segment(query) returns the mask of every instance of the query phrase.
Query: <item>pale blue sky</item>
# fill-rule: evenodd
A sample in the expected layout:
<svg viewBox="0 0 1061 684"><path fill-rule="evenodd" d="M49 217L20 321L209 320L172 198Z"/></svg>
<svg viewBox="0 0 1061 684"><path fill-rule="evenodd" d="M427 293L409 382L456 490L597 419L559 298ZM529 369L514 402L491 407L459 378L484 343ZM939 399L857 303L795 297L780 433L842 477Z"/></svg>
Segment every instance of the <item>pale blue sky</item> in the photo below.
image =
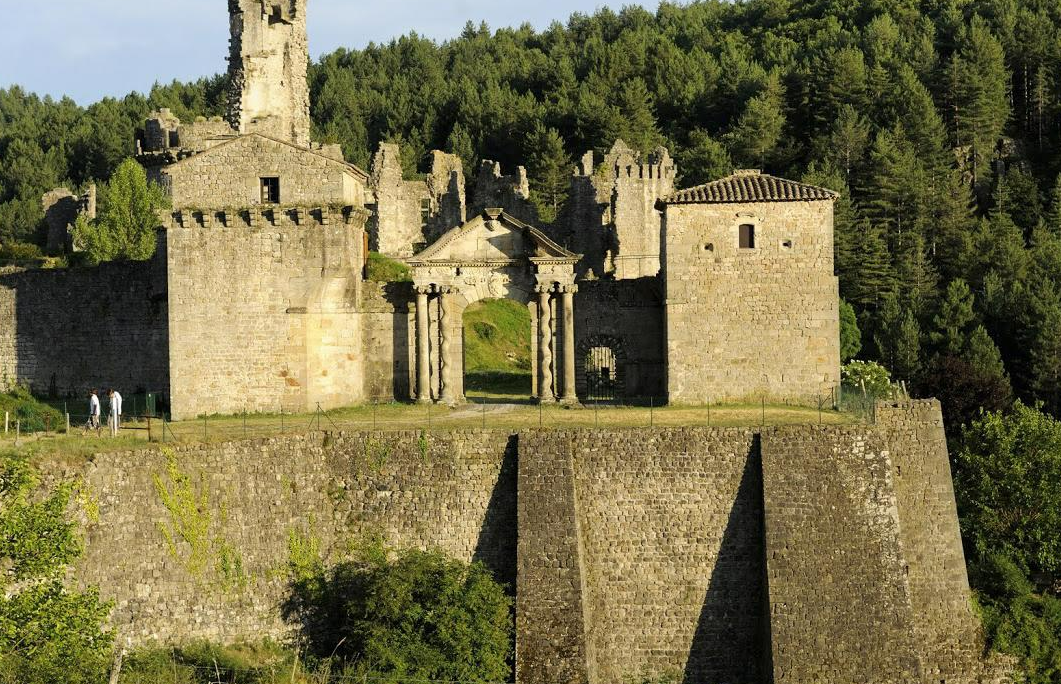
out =
<svg viewBox="0 0 1061 684"><path fill-rule="evenodd" d="M0 89L16 84L42 95L68 95L85 105L105 96L121 96L133 90L147 91L155 81L188 80L224 71L227 51L227 1L217 0L0 0L0 7L4 8L0 25ZM558 19L565 22L572 12L589 13L604 5L618 9L627 4L641 4L655 9L658 0L615 0L537 0L529 3L506 0L390 0L367 2L360 0L309 0L309 33L311 55L316 58L339 47L362 47L373 41L384 42L413 30L437 40L457 36L467 20L486 21L493 28L529 22L539 29Z"/></svg>

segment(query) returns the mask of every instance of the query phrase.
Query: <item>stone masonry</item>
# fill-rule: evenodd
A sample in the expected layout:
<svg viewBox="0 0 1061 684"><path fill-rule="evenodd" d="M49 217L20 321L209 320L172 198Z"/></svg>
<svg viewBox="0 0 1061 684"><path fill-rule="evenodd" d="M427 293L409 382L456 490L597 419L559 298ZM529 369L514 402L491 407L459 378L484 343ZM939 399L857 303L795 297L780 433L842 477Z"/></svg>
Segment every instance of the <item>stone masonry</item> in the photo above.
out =
<svg viewBox="0 0 1061 684"><path fill-rule="evenodd" d="M166 456L157 450L101 455L79 471L93 516L83 515L88 547L76 575L115 602L114 623L123 642L282 638L294 627L284 617L292 534L314 539L326 562L338 561L350 543L378 533L399 548L437 548L460 560L482 559L516 593L517 681L536 684L617 682L672 673L691 683L856 682L867 684L975 684L998 681L980 659L982 641L971 616L969 587L961 556L953 494L942 478L949 469L938 402L915 402L879 409L877 426L771 428L761 431L715 428L499 431L310 434L217 445L176 447L173 463L206 500L212 538L223 540L244 568L238 586L227 584L216 566L188 568L193 549L184 541L170 549L158 527L174 520L158 494L156 482L172 483ZM914 488L899 481L918 472L933 474Z"/></svg>
<svg viewBox="0 0 1061 684"><path fill-rule="evenodd" d="M682 191L662 200L664 247L663 273L666 323L667 391L670 402L685 404L766 399L815 403L819 397L829 398L839 382L839 282L834 274L833 229L833 193L749 171L698 188Z"/></svg>

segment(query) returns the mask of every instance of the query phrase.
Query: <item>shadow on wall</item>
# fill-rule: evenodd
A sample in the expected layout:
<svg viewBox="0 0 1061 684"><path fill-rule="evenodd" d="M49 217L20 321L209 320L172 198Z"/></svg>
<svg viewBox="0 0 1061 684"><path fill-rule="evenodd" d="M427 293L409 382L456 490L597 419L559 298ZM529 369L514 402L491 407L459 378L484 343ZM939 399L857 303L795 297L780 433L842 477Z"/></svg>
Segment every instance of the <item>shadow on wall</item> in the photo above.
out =
<svg viewBox="0 0 1061 684"><path fill-rule="evenodd" d="M413 397L410 385L410 362L409 351L416 342L411 336L409 316L411 301L413 297L411 286L407 283L390 283L385 286L384 293L385 298L394 307L392 331L393 358L392 365L392 396L397 401L409 400ZM411 362L415 365L415 358Z"/></svg>
<svg viewBox="0 0 1061 684"><path fill-rule="evenodd" d="M768 680L765 675L769 656L769 627L766 594L766 570L763 495L760 436L756 435L752 443L734 504L730 513L694 636L682 684L713 684L718 681L733 684L762 684Z"/></svg>
<svg viewBox="0 0 1061 684"><path fill-rule="evenodd" d="M518 435L512 435L508 441L499 476L492 492L474 554L473 559L484 563L493 573L495 578L505 586L508 594L514 597L517 568L517 510L518 464Z"/></svg>

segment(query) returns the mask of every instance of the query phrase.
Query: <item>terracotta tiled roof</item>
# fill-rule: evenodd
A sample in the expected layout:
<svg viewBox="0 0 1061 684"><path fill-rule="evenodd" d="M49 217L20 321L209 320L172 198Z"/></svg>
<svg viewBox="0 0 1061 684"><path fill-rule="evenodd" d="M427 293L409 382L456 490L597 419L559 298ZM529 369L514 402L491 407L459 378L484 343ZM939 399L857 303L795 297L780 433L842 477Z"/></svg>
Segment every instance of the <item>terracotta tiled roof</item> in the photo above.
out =
<svg viewBox="0 0 1061 684"><path fill-rule="evenodd" d="M764 174L759 171L737 171L731 176L702 185L678 191L660 200L660 205L677 204L703 204L726 203L817 201L832 200L838 197L838 193L827 189L787 180Z"/></svg>

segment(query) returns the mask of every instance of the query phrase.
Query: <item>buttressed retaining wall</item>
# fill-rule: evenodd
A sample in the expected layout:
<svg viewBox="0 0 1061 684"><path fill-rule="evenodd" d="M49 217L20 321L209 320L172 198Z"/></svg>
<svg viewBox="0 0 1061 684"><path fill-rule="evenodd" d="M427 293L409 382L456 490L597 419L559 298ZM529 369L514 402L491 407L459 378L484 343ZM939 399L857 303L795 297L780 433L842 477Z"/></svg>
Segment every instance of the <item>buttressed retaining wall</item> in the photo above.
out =
<svg viewBox="0 0 1061 684"><path fill-rule="evenodd" d="M84 409L71 406L71 412L87 414L87 392L94 388L102 390L112 386L129 396L138 390L166 393L169 385L166 283L163 254L148 262L112 263L95 268L21 271L0 275L0 386L5 380L29 384L37 394L86 395Z"/></svg>
<svg viewBox="0 0 1061 684"><path fill-rule="evenodd" d="M321 434L177 449L172 472L165 455L152 451L101 456L84 473L86 484L88 550L78 574L116 602L115 623L128 641L255 638L287 632L280 609L287 595L286 563L312 538L332 561L351 540L377 532L400 547L437 547L462 560L481 559L516 590L517 681L538 684L599 684L675 672L689 683L829 682L969 684L986 681L978 658L982 641L971 613L938 403L919 402L878 411L878 426L776 428L758 431L713 428L502 432ZM158 493L182 478L208 504L207 562L193 563L196 548L183 541L170 548L160 530L178 518ZM239 559L242 572L234 579L215 559Z"/></svg>

